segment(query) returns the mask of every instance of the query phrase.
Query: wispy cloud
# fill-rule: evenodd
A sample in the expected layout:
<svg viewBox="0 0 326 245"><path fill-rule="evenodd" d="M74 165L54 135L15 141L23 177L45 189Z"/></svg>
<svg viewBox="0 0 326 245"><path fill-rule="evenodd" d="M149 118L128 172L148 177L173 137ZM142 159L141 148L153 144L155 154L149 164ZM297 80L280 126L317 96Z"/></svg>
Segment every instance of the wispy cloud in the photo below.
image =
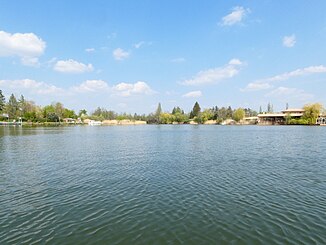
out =
<svg viewBox="0 0 326 245"><path fill-rule="evenodd" d="M277 88L266 94L266 97L269 97L276 98L281 101L285 102L290 101L307 102L314 98L314 95L306 92L304 90L296 88L280 87Z"/></svg>
<svg viewBox="0 0 326 245"><path fill-rule="evenodd" d="M94 70L94 69L91 63L87 65L82 63L74 60L72 59L68 59L70 60L60 60L56 62L53 69L58 72L67 73L79 73L90 72Z"/></svg>
<svg viewBox="0 0 326 245"><path fill-rule="evenodd" d="M250 9L249 8L245 9L245 8L241 6L237 6L232 9L232 12L227 15L223 17L220 23L220 25L225 26L230 26L241 23L245 17L246 15L250 13Z"/></svg>
<svg viewBox="0 0 326 245"><path fill-rule="evenodd" d="M138 49L146 43L143 41L141 41L133 45L136 49Z"/></svg>
<svg viewBox="0 0 326 245"><path fill-rule="evenodd" d="M284 47L288 47L289 48L294 47L294 46L296 42L296 36L293 34L289 36L284 36L282 42L283 40L283 45Z"/></svg>
<svg viewBox="0 0 326 245"><path fill-rule="evenodd" d="M198 90L199 91L192 91L187 93L182 96L182 97L187 98L197 98L202 96L202 92Z"/></svg>
<svg viewBox="0 0 326 245"><path fill-rule="evenodd" d="M219 67L201 71L196 74L193 78L186 80L181 83L184 85L199 85L212 84L221 81L225 79L231 78L238 74L240 70L243 63L238 59L231 59L228 64L222 67Z"/></svg>
<svg viewBox="0 0 326 245"><path fill-rule="evenodd" d="M312 74L321 73L326 73L326 66L320 65L318 66L311 66L295 70L290 72L282 73L282 74L267 78L258 80L254 82L248 84L242 91L250 91L266 89L273 87L272 83L276 82L285 81L290 79L294 77L298 77Z"/></svg>
<svg viewBox="0 0 326 245"><path fill-rule="evenodd" d="M86 52L90 53L95 51L95 48L86 48L85 51Z"/></svg>
<svg viewBox="0 0 326 245"><path fill-rule="evenodd" d="M33 33L15 33L13 34L2 31L0 31L0 57L5 57L16 56L20 57L23 65L32 66L36 67L39 66L38 57L42 55L46 47L46 43L39 37Z"/></svg>
<svg viewBox="0 0 326 245"><path fill-rule="evenodd" d="M255 91L268 89L274 87L270 84L268 83L264 83L254 82L253 83L249 83L246 87L245 89L241 89L241 91L245 92L246 91Z"/></svg>
<svg viewBox="0 0 326 245"><path fill-rule="evenodd" d="M182 63L186 61L186 59L182 57L177 57L179 58L175 58L170 61L173 63Z"/></svg>
<svg viewBox="0 0 326 245"><path fill-rule="evenodd" d="M118 48L113 51L113 55L114 59L121 61L122 60L127 59L130 55L130 53L120 48Z"/></svg>
<svg viewBox="0 0 326 245"><path fill-rule="evenodd" d="M133 47L137 49L142 48L140 47L152 45L152 42L145 41L141 41L139 42L134 44Z"/></svg>

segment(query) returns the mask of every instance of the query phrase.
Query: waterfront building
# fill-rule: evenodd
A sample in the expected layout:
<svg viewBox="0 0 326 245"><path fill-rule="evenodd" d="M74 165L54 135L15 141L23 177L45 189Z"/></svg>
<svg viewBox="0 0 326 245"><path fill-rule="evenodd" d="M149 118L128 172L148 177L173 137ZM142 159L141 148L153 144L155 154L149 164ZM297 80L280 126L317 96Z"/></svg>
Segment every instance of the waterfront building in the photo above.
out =
<svg viewBox="0 0 326 245"><path fill-rule="evenodd" d="M303 109L287 109L282 111L280 112L282 113L268 113L258 114L258 124L265 125L284 125L286 122L287 118L296 119L302 118L304 111Z"/></svg>

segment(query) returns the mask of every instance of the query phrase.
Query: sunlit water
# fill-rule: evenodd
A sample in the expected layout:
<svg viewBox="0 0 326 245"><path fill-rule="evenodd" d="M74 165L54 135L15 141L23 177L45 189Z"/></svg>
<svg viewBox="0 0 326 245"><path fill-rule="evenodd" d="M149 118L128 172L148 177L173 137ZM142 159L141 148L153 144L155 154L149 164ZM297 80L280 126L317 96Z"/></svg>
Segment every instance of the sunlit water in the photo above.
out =
<svg viewBox="0 0 326 245"><path fill-rule="evenodd" d="M31 128L11 127L0 127L0 244L326 244L326 127L194 126L189 125L171 126L148 126L139 126Z"/></svg>

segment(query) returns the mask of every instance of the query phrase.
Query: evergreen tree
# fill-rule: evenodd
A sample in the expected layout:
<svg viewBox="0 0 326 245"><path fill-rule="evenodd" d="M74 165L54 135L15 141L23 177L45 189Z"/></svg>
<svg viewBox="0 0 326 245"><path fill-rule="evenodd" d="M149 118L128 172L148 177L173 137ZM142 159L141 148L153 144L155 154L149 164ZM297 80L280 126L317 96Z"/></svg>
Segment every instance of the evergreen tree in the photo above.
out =
<svg viewBox="0 0 326 245"><path fill-rule="evenodd" d="M267 111L268 113L272 113L273 111L273 105L269 102L267 106Z"/></svg>
<svg viewBox="0 0 326 245"><path fill-rule="evenodd" d="M262 107L260 105L259 114L262 114Z"/></svg>
<svg viewBox="0 0 326 245"><path fill-rule="evenodd" d="M2 112L4 110L5 106L5 97L2 92L2 90L0 90L0 112Z"/></svg>
<svg viewBox="0 0 326 245"><path fill-rule="evenodd" d="M226 118L232 118L233 114L233 111L230 105L227 109L226 116Z"/></svg>
<svg viewBox="0 0 326 245"><path fill-rule="evenodd" d="M194 105L193 109L190 114L190 118L198 117L201 111L201 109L198 102L196 101Z"/></svg>
<svg viewBox="0 0 326 245"><path fill-rule="evenodd" d="M155 115L159 117L162 112L161 102L160 104L159 102L157 109L155 113Z"/></svg>
<svg viewBox="0 0 326 245"><path fill-rule="evenodd" d="M154 116L155 116L155 120L157 124L158 123L159 125L160 121L160 117L162 113L162 110L161 103L159 103Z"/></svg>
<svg viewBox="0 0 326 245"><path fill-rule="evenodd" d="M184 111L179 107L174 107L172 111L173 116L174 115L178 113L180 114L184 114Z"/></svg>
<svg viewBox="0 0 326 245"><path fill-rule="evenodd" d="M8 102L7 107L7 111L9 115L10 118L16 118L18 110L19 110L19 105L17 100L15 96L13 95L15 94L11 94L11 95Z"/></svg>
<svg viewBox="0 0 326 245"><path fill-rule="evenodd" d="M23 117L26 112L26 103L25 99L23 95L21 95L20 99L18 101L19 110L20 110L18 114L19 114L19 116Z"/></svg>

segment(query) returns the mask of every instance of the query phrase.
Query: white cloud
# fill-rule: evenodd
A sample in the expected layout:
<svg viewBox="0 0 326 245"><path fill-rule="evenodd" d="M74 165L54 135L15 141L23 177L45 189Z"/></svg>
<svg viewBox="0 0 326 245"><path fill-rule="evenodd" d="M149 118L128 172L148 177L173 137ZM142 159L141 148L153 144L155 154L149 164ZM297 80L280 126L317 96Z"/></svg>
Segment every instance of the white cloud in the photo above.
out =
<svg viewBox="0 0 326 245"><path fill-rule="evenodd" d="M178 57L180 58L175 58L170 61L173 63L182 63L186 61L186 59L182 57Z"/></svg>
<svg viewBox="0 0 326 245"><path fill-rule="evenodd" d="M306 102L312 99L313 99L314 96L311 94L305 92L304 90L295 88L281 87L279 87L265 95L267 96L265 97L271 97L276 98L283 101L291 101L289 100L295 101L293 100L300 101L304 101Z"/></svg>
<svg viewBox="0 0 326 245"><path fill-rule="evenodd" d="M296 36L293 34L289 36L284 36L283 39L283 46L290 48L294 46L296 42Z"/></svg>
<svg viewBox="0 0 326 245"><path fill-rule="evenodd" d="M241 22L248 13L250 13L250 9L244 9L246 8L239 6L237 6L233 8L231 13L227 15L222 18L221 25L226 26L230 26Z"/></svg>
<svg viewBox="0 0 326 245"><path fill-rule="evenodd" d="M95 48L86 48L85 51L89 53L92 52L96 51L95 50Z"/></svg>
<svg viewBox="0 0 326 245"><path fill-rule="evenodd" d="M189 98L197 98L202 96L202 92L200 91L191 91L193 92L189 92L183 95L182 97Z"/></svg>
<svg viewBox="0 0 326 245"><path fill-rule="evenodd" d="M108 85L105 81L101 80L88 80L82 83L78 86L73 87L72 90L76 91L77 92L104 92L109 90L109 86Z"/></svg>
<svg viewBox="0 0 326 245"><path fill-rule="evenodd" d="M88 64L88 65L78 62L72 59L68 59L70 60L58 60L54 66L54 70L59 72L66 73L79 73L90 72L94 70L92 64Z"/></svg>
<svg viewBox="0 0 326 245"><path fill-rule="evenodd" d="M134 45L135 48L138 49L146 43L143 41L141 41L135 44Z"/></svg>
<svg viewBox="0 0 326 245"><path fill-rule="evenodd" d="M289 72L288 72L265 79L259 80L261 82L271 82L284 81L289 79L293 77L295 77L307 75L317 73L326 73L326 66L320 65L318 66L311 66L299 69Z"/></svg>
<svg viewBox="0 0 326 245"><path fill-rule="evenodd" d="M242 65L243 63L238 59L231 59L228 64L233 65Z"/></svg>
<svg viewBox="0 0 326 245"><path fill-rule="evenodd" d="M114 94L119 96L128 97L132 95L143 94L149 95L155 93L146 83L142 81L139 81L133 84L131 83L125 83L123 82L116 85L112 87L112 90Z"/></svg>
<svg viewBox="0 0 326 245"><path fill-rule="evenodd" d="M19 80L0 80L0 86L12 90L18 91L27 92L34 94L60 94L64 93L64 90L53 85L42 82L38 82L34 80L30 79L23 79Z"/></svg>
<svg viewBox="0 0 326 245"><path fill-rule="evenodd" d="M46 47L46 43L43 40L33 33L15 33L13 34L2 31L0 31L0 57L5 57L16 56L20 57L23 65L34 66L38 66L38 57L43 54Z"/></svg>
<svg viewBox="0 0 326 245"><path fill-rule="evenodd" d="M282 74L267 78L258 80L254 82L248 84L245 89L242 89L242 91L249 91L267 89L273 87L270 83L276 82L285 81L290 79L294 77L298 77L313 74L322 73L326 73L326 66L320 65L318 66L311 66L299 69L289 72L284 73Z"/></svg>
<svg viewBox="0 0 326 245"><path fill-rule="evenodd" d="M120 48L118 48L114 50L113 53L113 57L117 60L122 60L127 59L130 55L130 53Z"/></svg>
<svg viewBox="0 0 326 245"><path fill-rule="evenodd" d="M246 91L255 91L268 89L272 87L273 86L268 83L249 83L246 87L245 89L241 89L241 91L245 92Z"/></svg>
<svg viewBox="0 0 326 245"><path fill-rule="evenodd" d="M202 71L199 72L191 79L186 80L182 82L182 84L187 85L199 85L216 83L217 82L226 79L231 78L238 74L240 70L242 62L240 60L236 59L231 59L228 64L222 67L219 67Z"/></svg>

